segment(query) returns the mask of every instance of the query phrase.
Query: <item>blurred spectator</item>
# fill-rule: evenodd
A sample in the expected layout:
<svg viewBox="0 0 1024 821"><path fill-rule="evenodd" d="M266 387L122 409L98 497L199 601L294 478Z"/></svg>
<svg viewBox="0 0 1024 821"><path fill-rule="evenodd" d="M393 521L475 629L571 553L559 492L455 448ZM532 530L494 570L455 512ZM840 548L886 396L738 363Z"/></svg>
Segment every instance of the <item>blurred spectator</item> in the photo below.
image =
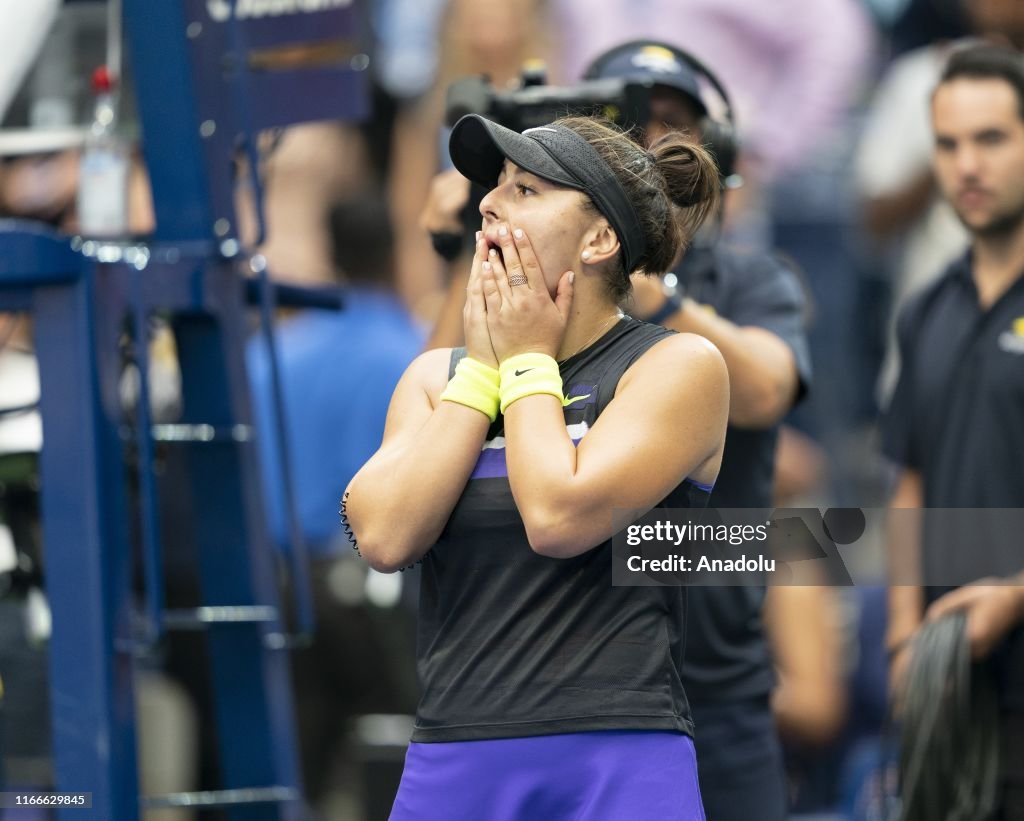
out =
<svg viewBox="0 0 1024 821"><path fill-rule="evenodd" d="M447 130L443 130L444 100L448 85L457 78L485 74L498 89L517 81L525 62L533 58L545 58L548 53L544 11L547 0L449 0L441 21L438 69L430 91L401 107L396 120L389 185L389 192L397 240L397 291L416 316L432 322L440 306L443 285L441 267L419 222L433 176L448 164L446 149Z"/></svg>
<svg viewBox="0 0 1024 821"><path fill-rule="evenodd" d="M257 249L266 259L274 278L300 285L312 285L333 282L335 275L331 260L331 239L324 215L333 203L352 196L372 184L365 142L356 127L339 123L322 122L292 126L276 136L265 152L263 174L266 241ZM239 192L236 204L243 245L251 247L255 227L251 195L247 187Z"/></svg>
<svg viewBox="0 0 1024 821"><path fill-rule="evenodd" d="M479 215L474 206L470 181L452 167L440 173L431 182L428 197L419 221L422 229L435 241L439 238L450 244L440 246L444 253L444 267L447 283L445 297L426 343L426 349L442 347L458 347L464 343L464 323L463 316L469 272L472 264L471 251L464 239L459 242L461 249L452 244L453 239L464 237L468 224L479 225Z"/></svg>
<svg viewBox="0 0 1024 821"><path fill-rule="evenodd" d="M79 231L76 209L76 195L78 184L79 153L76 149L49 153L9 157L0 160L0 212L43 221L68 234ZM133 235L146 235L154 229L154 219L148 178L140 156L134 155L132 161L129 182L129 229Z"/></svg>
<svg viewBox="0 0 1024 821"><path fill-rule="evenodd" d="M898 686L921 624L960 609L965 612L972 659L989 659L997 674L1003 729L1001 819L1024 820L1024 555L1018 522L1008 530L1004 514L1024 507L1024 311L1024 61L1018 51L986 45L959 50L950 58L931 101L931 120L935 134L934 169L939 191L948 199L972 239L969 252L951 264L943 275L905 304L896 326L902 368L884 426L885 454L901 469L891 507L925 509L923 533L889 541L892 558L914 561L916 575L891 578L887 648L891 656L893 680Z"/></svg>
<svg viewBox="0 0 1024 821"><path fill-rule="evenodd" d="M811 368L804 333L804 296L795 275L775 257L763 252L742 253L718 235L717 225L698 239L674 265L669 283L656 277L634 277L634 315L679 331L704 335L720 349L729 368L731 395L725 454L709 504L721 508L771 508L772 467L779 421L808 389ZM701 792L709 819L785 818L787 806L782 757L769 698L775 683L772 655L762 619L766 590L762 584L727 587L692 587L688 593L687 651L683 682L695 721ZM729 124L724 112L711 110L720 92L711 88L710 75L681 52L654 41L623 45L597 57L586 76L652 80L651 121L644 124L643 138L649 145L672 128L686 131L703 140ZM820 645L804 640L807 620L779 634L781 657L789 665L796 647L804 647L815 660ZM794 678L803 682L803 671L793 666Z"/></svg>
<svg viewBox="0 0 1024 821"><path fill-rule="evenodd" d="M783 0L768 4L737 0L604 0L598 12L589 0L552 0L558 30L575 32L571 41L560 44L561 74L576 78L591 59L611 46L630 39L667 37L714 68L731 93L746 157L755 177L766 181L803 163L806 152L827 137L841 121L848 102L855 93L868 57L870 29L866 15L856 0Z"/></svg>
<svg viewBox="0 0 1024 821"><path fill-rule="evenodd" d="M849 651L848 636L841 615L841 597L837 588L825 585L823 577L821 586L804 584L769 586L764 606L764 621L774 660L778 681L771 695L772 710L784 750L790 813L825 811L834 806L838 785L838 760L842 754L836 743L847 716L848 693L845 668Z"/></svg>
<svg viewBox="0 0 1024 821"><path fill-rule="evenodd" d="M968 237L953 210L936 189L931 168L933 140L929 111L931 96L954 43L947 41L939 41L909 52L895 60L884 75L873 100L856 158L856 184L863 203L866 227L875 241L896 246L891 295L893 318L910 294L934 279L950 261L965 249ZM1019 48L1024 44L1024 5L1016 0L959 0L973 31L983 38L1005 41ZM889 395L895 378L895 359L890 321L889 348L879 386L883 398Z"/></svg>
<svg viewBox="0 0 1024 821"><path fill-rule="evenodd" d="M850 385L853 323L850 310L856 299L857 274L850 251L851 209L843 186L848 151L843 138L852 130L849 115L871 60L872 25L862 3L852 0L785 0L781 3L752 3L747 0L607 0L598 14L587 0L551 0L558 30L579 33L562 51L563 73L574 77L589 58L616 42L635 37L669 37L714 68L730 92L744 153L738 169L745 183L728 197L723 234L735 244L758 250L781 250L791 258L791 267L801 271L811 296L815 320L809 331L813 366L824 382L796 414L807 447L783 454L794 486L808 486L820 472L823 456L841 453L841 434L847 430L856 392ZM825 454L816 453L812 439L824 445ZM828 475L840 475L832 464Z"/></svg>
<svg viewBox="0 0 1024 821"><path fill-rule="evenodd" d="M338 516L338 503L351 477L380 445L389 400L403 371L422 347L422 339L394 291L393 241L386 201L371 194L337 204L330 212L329 228L337 283L344 284L345 307L342 311L308 310L282 320L276 335L286 421L286 436L300 528L312 555L311 573L317 628L311 646L293 651L294 690L305 788L313 805L348 818L357 812L359 781L352 743L352 722L363 713L411 713L416 703L409 618L403 610L394 610L401 583L385 598L371 596L374 582L343 539ZM248 358L267 510L274 539L284 551L289 543L267 353L262 336L251 341ZM341 811L327 809L341 794L348 802Z"/></svg>
<svg viewBox="0 0 1024 821"><path fill-rule="evenodd" d="M441 20L447 0L378 0L373 5L373 21L377 42L377 79L384 91L400 100L409 100L428 92L437 73L439 61L438 37Z"/></svg>
<svg viewBox="0 0 1024 821"><path fill-rule="evenodd" d="M729 367L731 394L725 453L709 504L721 508L771 508L772 466L779 421L805 393L811 378L804 328L804 299L798 280L784 264L766 252L743 253L721 238L718 226L712 226L673 264L671 278L634 276L634 315L678 331L700 334L718 346ZM785 818L786 798L781 755L769 699L775 681L771 655L761 618L766 589L761 584L729 587L691 587L688 596L687 654L683 682L694 717L702 796L709 819ZM724 136L733 130L722 91L713 87L717 77L678 48L657 41L645 40L621 45L596 57L585 73L588 77L653 81L650 122L641 124L643 139L649 146L670 130L682 130L710 143L723 162L735 150ZM801 646L816 664L819 645L805 640L807 620L780 633L781 656L795 680L804 681L803 670L789 663ZM733 169L720 167L723 183Z"/></svg>
<svg viewBox="0 0 1024 821"><path fill-rule="evenodd" d="M329 225L335 252L330 260L339 276L317 284L344 283L344 310L307 310L284 320L276 333L296 494L303 533L318 553L329 552L338 529L338 502L351 477L379 446L390 396L402 373L420 349L422 339L393 291L392 233L382 201L369 195L342 203L332 208ZM273 490L280 482L281 472L273 432L269 364L262 338L252 340L248 353L257 422L266 435L259 436L272 535L280 546L287 545L287 528L283 507L283 494Z"/></svg>
<svg viewBox="0 0 1024 821"><path fill-rule="evenodd" d="M1016 0L961 0L972 30L980 36L993 42L1020 50L1024 48L1024 6Z"/></svg>
<svg viewBox="0 0 1024 821"><path fill-rule="evenodd" d="M833 739L844 717L844 700L841 657L842 645L835 589L827 586L771 586L765 604L765 620L779 676L779 682L772 694L772 709L781 734L787 741L810 746L819 746Z"/></svg>
<svg viewBox="0 0 1024 821"><path fill-rule="evenodd" d="M860 585L846 588L771 588L767 616L774 637L776 628L785 630L785 620L794 623L800 618L799 602L804 596L810 604L822 594L822 623L800 628L806 642L821 642L817 668L806 663L812 656L794 665L803 681L790 680L793 686L786 694L786 671L780 670L783 686L777 692L780 712L781 730L785 740L792 818L864 821L886 817L880 810L872 816L854 809L855 804L878 803L871 791L877 787L878 765L882 747L881 733L887 714L886 689L886 662L884 648L886 588ZM794 591L788 619L775 618L776 592ZM802 693L810 695L806 710L801 703ZM804 650L795 644L791 650L804 655Z"/></svg>
<svg viewBox="0 0 1024 821"><path fill-rule="evenodd" d="M966 246L966 234L949 205L936 195L930 164L933 140L928 117L930 96L949 51L950 44L940 43L910 52L892 63L876 91L856 157L856 185L863 201L866 228L875 241L897 244L890 299L896 309L902 304L907 293L932 278ZM884 395L891 390L894 362L889 355L882 379Z"/></svg>

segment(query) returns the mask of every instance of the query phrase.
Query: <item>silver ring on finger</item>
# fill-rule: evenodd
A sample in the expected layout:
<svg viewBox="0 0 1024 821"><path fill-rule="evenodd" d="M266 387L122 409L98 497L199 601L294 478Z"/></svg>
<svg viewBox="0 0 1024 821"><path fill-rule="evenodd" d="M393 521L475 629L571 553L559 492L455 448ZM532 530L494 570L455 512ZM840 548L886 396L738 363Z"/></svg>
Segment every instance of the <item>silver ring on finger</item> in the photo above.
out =
<svg viewBox="0 0 1024 821"><path fill-rule="evenodd" d="M522 274L509 275L507 279L509 286L514 287L528 284L528 278Z"/></svg>

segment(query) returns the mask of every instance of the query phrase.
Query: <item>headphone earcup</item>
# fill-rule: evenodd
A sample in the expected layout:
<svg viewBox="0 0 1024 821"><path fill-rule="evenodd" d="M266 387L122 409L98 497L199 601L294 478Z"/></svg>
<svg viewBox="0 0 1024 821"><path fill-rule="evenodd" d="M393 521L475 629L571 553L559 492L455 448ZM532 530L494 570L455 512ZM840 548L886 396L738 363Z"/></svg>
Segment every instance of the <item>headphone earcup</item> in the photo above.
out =
<svg viewBox="0 0 1024 821"><path fill-rule="evenodd" d="M734 130L730 124L714 120L709 117L703 117L700 126L703 144L713 154L719 169L720 175L723 181L734 174L738 150L737 140Z"/></svg>

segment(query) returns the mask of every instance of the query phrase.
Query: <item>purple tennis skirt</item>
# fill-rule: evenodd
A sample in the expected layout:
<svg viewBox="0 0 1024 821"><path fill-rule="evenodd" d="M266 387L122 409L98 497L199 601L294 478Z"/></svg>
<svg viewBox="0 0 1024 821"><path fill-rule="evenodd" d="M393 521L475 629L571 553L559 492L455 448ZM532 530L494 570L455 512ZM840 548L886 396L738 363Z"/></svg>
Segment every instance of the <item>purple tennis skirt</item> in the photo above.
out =
<svg viewBox="0 0 1024 821"><path fill-rule="evenodd" d="M653 731L600 731L509 739L409 744L401 783L390 816L391 821L705 821L698 785L696 757L692 740L683 734Z"/></svg>

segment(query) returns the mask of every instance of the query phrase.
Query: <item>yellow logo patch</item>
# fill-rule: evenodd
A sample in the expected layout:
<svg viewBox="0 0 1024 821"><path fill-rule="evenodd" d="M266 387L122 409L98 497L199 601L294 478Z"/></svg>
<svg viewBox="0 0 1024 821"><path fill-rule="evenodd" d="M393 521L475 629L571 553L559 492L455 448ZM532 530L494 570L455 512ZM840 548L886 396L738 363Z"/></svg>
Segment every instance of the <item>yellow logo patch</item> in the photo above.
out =
<svg viewBox="0 0 1024 821"><path fill-rule="evenodd" d="M671 50L661 46L651 45L643 48L642 53L650 57L659 57L668 60L676 60Z"/></svg>
<svg viewBox="0 0 1024 821"><path fill-rule="evenodd" d="M634 54L630 61L632 65L658 74L678 74L684 69L671 50L664 47L651 45L642 48L638 53Z"/></svg>
<svg viewBox="0 0 1024 821"><path fill-rule="evenodd" d="M1011 324L1010 329L1002 332L998 338L998 347L1005 352L1017 355L1024 355L1024 315L1015 319Z"/></svg>

